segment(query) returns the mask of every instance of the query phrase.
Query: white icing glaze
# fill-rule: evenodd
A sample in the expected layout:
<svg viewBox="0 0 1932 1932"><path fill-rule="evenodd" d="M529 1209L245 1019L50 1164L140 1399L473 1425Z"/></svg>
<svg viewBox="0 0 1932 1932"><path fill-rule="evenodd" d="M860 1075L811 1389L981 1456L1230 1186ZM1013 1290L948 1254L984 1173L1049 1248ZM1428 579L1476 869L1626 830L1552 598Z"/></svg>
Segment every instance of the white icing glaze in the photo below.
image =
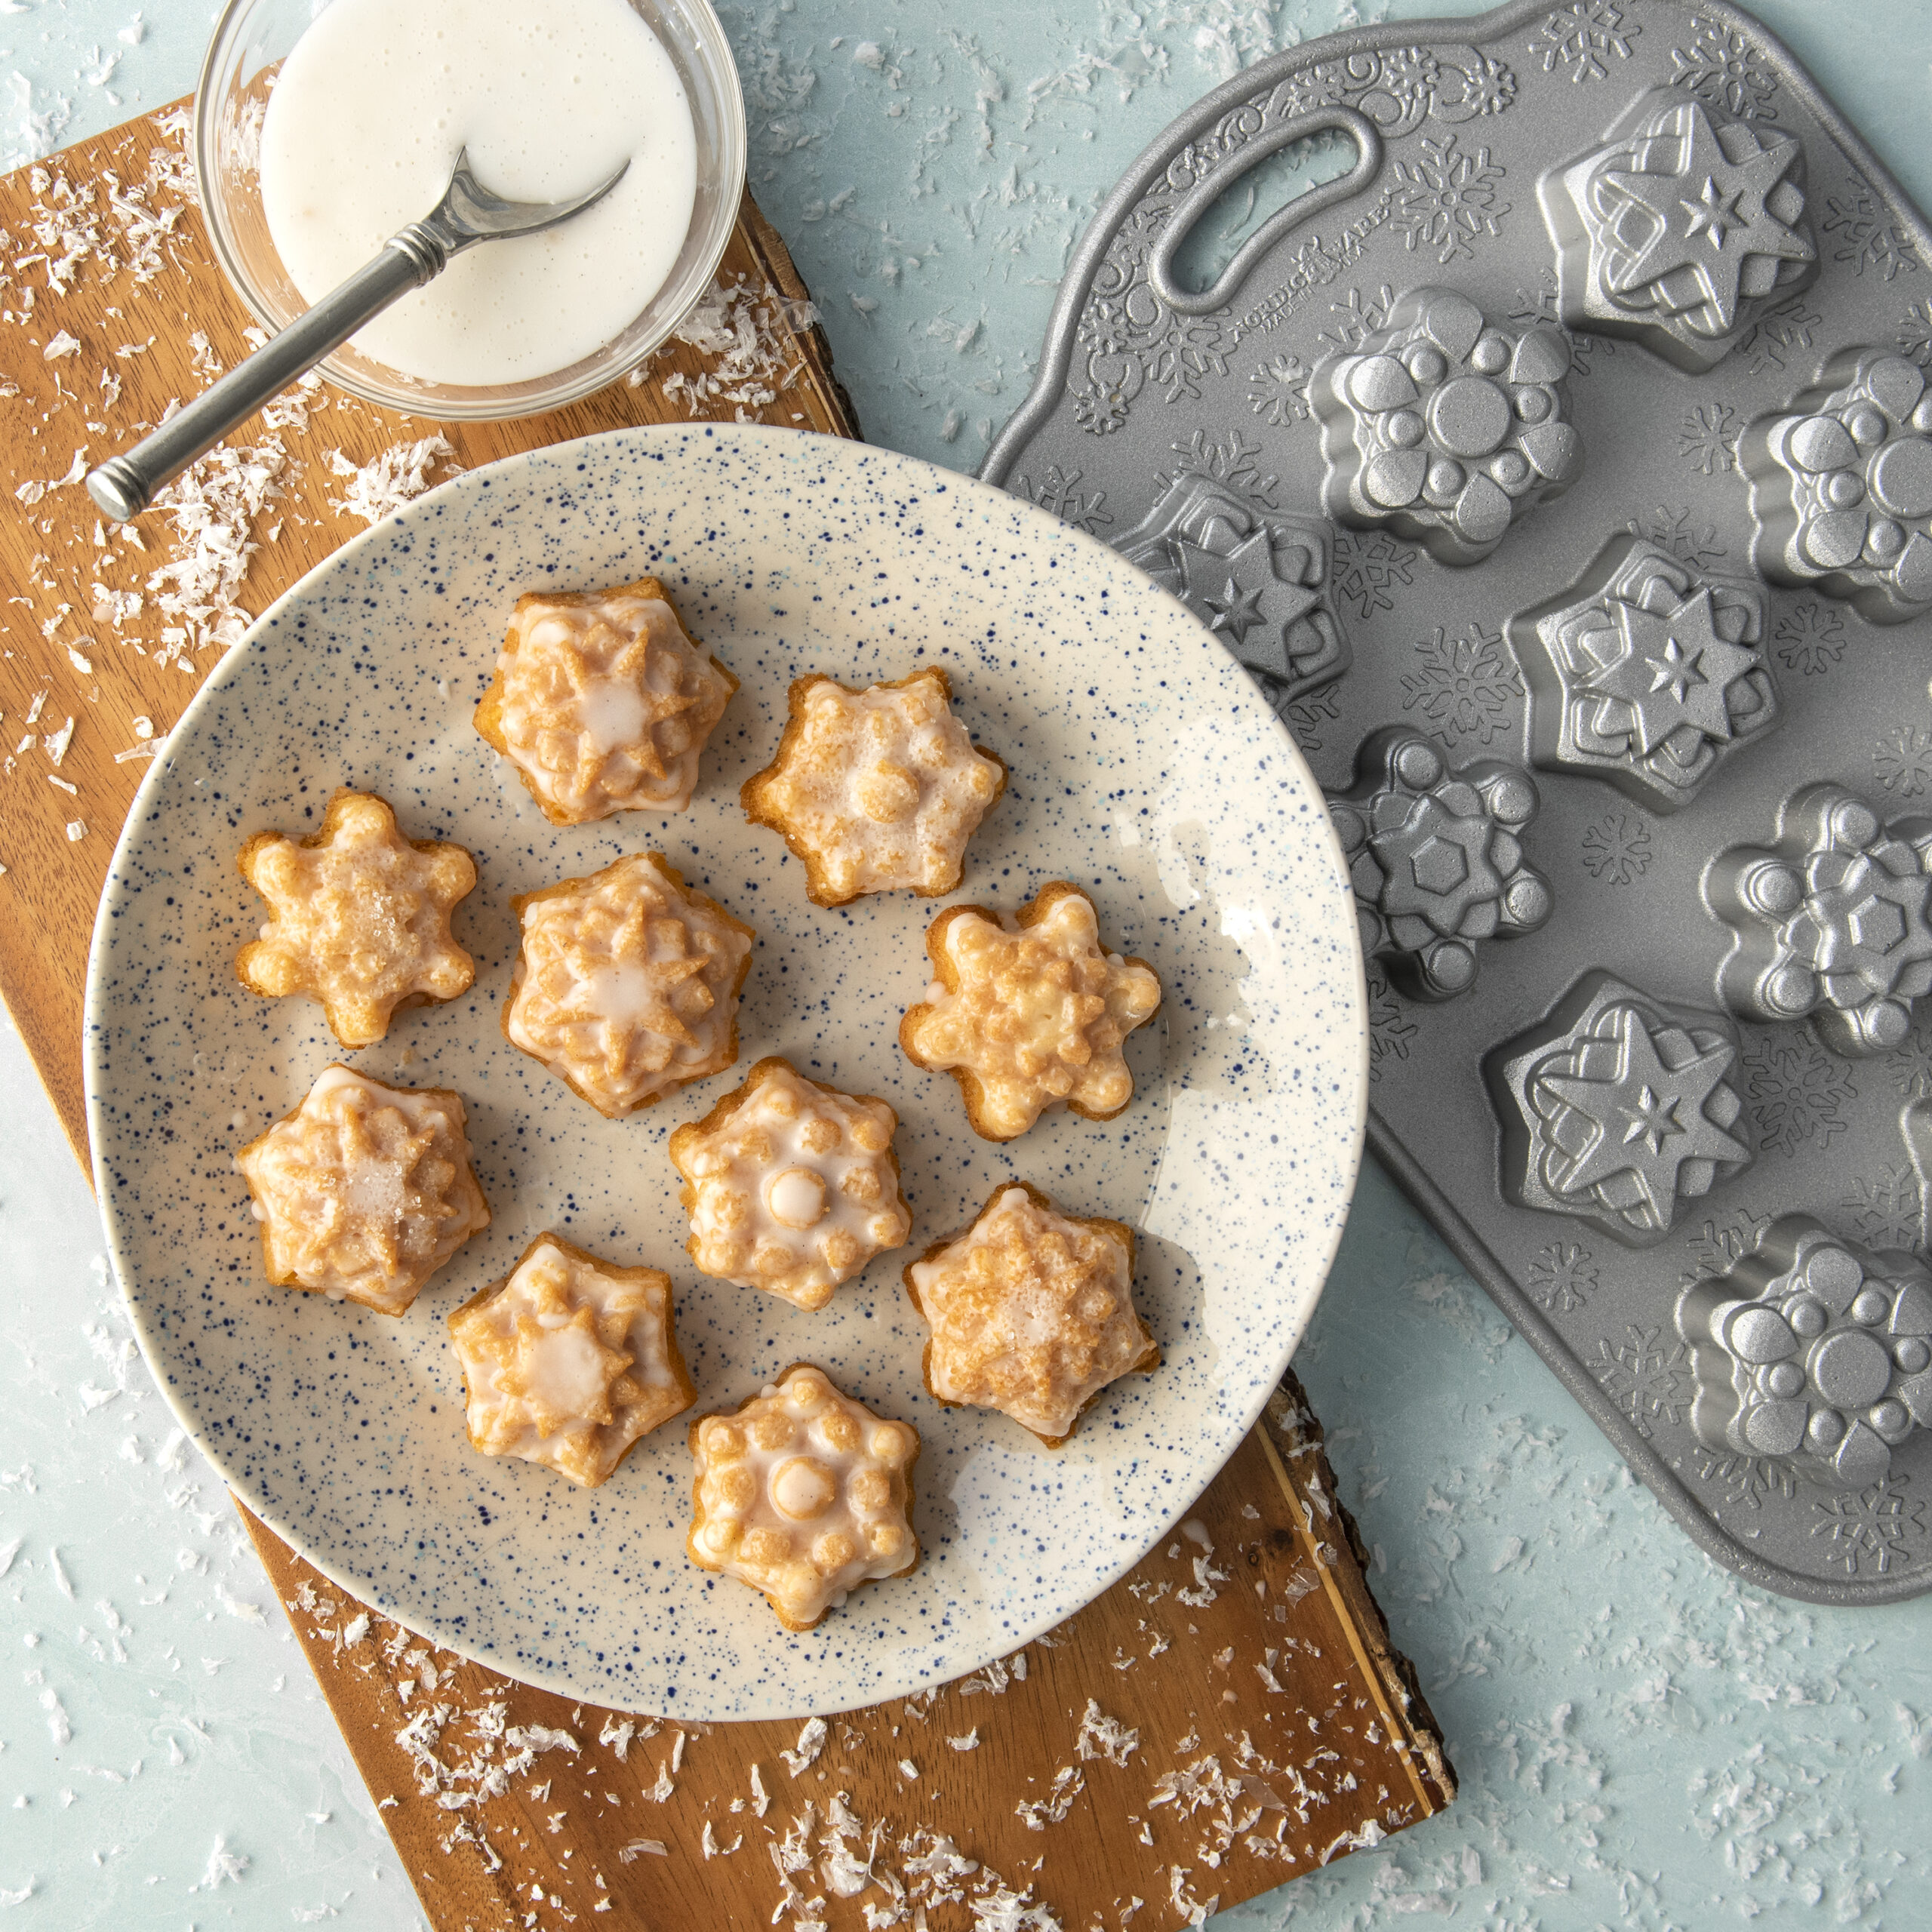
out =
<svg viewBox="0 0 1932 1932"><path fill-rule="evenodd" d="M669 604L627 588L580 601L525 602L513 616L497 667L503 691L498 721L509 756L546 806L565 822L583 823L635 806L669 811L687 809L697 779L700 753L734 686L688 638Z"/></svg>
<svg viewBox="0 0 1932 1932"><path fill-rule="evenodd" d="M808 1310L822 1307L838 1284L860 1272L876 1255L904 1242L912 1226L890 1152L897 1119L884 1101L848 1095L807 1080L784 1063L760 1063L754 1084L714 1127L692 1122L673 1134L671 1158L690 1185L691 1253L704 1272L777 1294Z"/></svg>
<svg viewBox="0 0 1932 1932"><path fill-rule="evenodd" d="M698 1481L691 1543L694 1558L767 1593L787 1622L797 1627L814 1623L860 1583L899 1574L912 1567L918 1551L907 1516L907 1469L917 1449L917 1434L909 1425L881 1419L838 1389L817 1368L799 1367L731 1416L708 1417L695 1429L693 1451Z"/></svg>
<svg viewBox="0 0 1932 1932"><path fill-rule="evenodd" d="M549 1065L608 1115L619 1116L731 1063L739 971L751 947L751 937L718 910L683 892L645 855L632 855L563 891L534 898L522 909L523 940L505 1027L511 1043Z"/></svg>
<svg viewBox="0 0 1932 1932"><path fill-rule="evenodd" d="M1131 1304L1131 1266L1128 1251L1112 1233L1037 1204L1023 1187L1003 1189L964 1234L907 1271L933 1337L925 1361L928 1383L939 1400L997 1408L1045 1438L1066 1437L1088 1400L1143 1358L1149 1343Z"/></svg>
<svg viewBox="0 0 1932 1932"><path fill-rule="evenodd" d="M471 1167L463 1103L456 1096L434 1090L398 1089L339 1065L320 1074L297 1112L238 1152L235 1164L248 1183L271 1275L335 1299L349 1299L392 1315L405 1312L428 1277L490 1220Z"/></svg>
<svg viewBox="0 0 1932 1932"><path fill-rule="evenodd" d="M450 1317L451 1337L467 1385L466 1423L472 1443L482 1452L537 1462L586 1487L603 1482L634 1441L690 1405L690 1388L672 1361L669 1278L657 1270L607 1271L546 1240L540 1241L503 1283Z"/></svg>
<svg viewBox="0 0 1932 1932"><path fill-rule="evenodd" d="M1001 789L998 762L977 751L952 709L943 680L931 672L903 685L849 692L829 678L814 680L795 708L795 725L775 764L756 780L761 814L806 847L828 894L835 900L902 888L933 894L950 890L958 881L965 845Z"/></svg>

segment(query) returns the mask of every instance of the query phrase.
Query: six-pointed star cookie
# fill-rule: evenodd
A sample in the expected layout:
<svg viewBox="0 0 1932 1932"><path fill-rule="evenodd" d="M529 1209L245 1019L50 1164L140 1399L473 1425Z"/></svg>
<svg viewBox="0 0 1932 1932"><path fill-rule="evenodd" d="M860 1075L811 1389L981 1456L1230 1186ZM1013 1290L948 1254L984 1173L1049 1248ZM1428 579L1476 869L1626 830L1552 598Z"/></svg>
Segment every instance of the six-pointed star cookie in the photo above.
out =
<svg viewBox="0 0 1932 1932"><path fill-rule="evenodd" d="M512 900L522 924L522 946L501 1023L509 1043L544 1063L585 1100L613 1119L652 1103L681 1085L722 1070L737 1058L737 996L749 971L755 932L706 895L687 888L681 875L657 854L632 854L586 878L568 880Z"/></svg>
<svg viewBox="0 0 1932 1932"><path fill-rule="evenodd" d="M912 1467L920 1448L918 1432L911 1425L883 1418L838 1389L819 1367L795 1363L732 1415L712 1414L694 1420L688 1432L695 1474L688 1554L699 1567L733 1577L764 1593L783 1626L796 1632L811 1628L861 1584L909 1574L918 1564L921 1547L911 1525Z"/></svg>
<svg viewBox="0 0 1932 1932"><path fill-rule="evenodd" d="M1160 982L1148 963L1103 949L1092 903L1076 886L1059 881L1048 884L1016 915L972 905L950 907L929 928L926 946L938 976L927 1000L907 1011L899 1031L902 1048L917 1065L952 1073L960 1085L974 1132L989 1140L1004 1142L1027 1131L1044 1109L1061 1102L1086 1119L1111 1119L1131 1100L1134 1081L1121 1049L1126 1035L1152 1017L1161 1000Z"/></svg>
<svg viewBox="0 0 1932 1932"><path fill-rule="evenodd" d="M509 1276L481 1290L449 1318L450 1334L465 1377L468 1433L478 1451L538 1462L585 1487L601 1484L641 1437L691 1405L696 1392L675 1340L670 1278L660 1269L614 1266L547 1232L530 1245Z"/></svg>
<svg viewBox="0 0 1932 1932"><path fill-rule="evenodd" d="M808 1311L823 1307L836 1287L909 1236L912 1221L893 1145L898 1118L888 1103L805 1079L782 1057L770 1057L754 1065L744 1085L723 1098L703 1119L680 1126L669 1138L670 1158L685 1182L681 1199L690 1215L689 1253L703 1272L781 1295Z"/></svg>
<svg viewBox="0 0 1932 1932"><path fill-rule="evenodd" d="M475 863L461 845L403 838L390 806L378 795L342 789L331 798L321 829L298 844L277 832L261 832L248 840L237 856L240 872L268 903L272 918L235 960L241 983L266 998L303 993L319 1001L336 1038L346 1048L364 1047L383 1039L398 1009L454 999L474 983L475 964L451 933L451 910L475 885Z"/></svg>
<svg viewBox="0 0 1932 1932"><path fill-rule="evenodd" d="M789 692L789 719L773 763L744 782L740 796L748 820L778 831L806 869L808 897L820 906L838 906L862 895L903 889L936 897L958 885L967 842L1006 786L1006 767L998 755L974 743L952 711L950 683L944 669L931 666L897 681L858 691L817 674L795 681Z"/></svg>
<svg viewBox="0 0 1932 1932"><path fill-rule="evenodd" d="M909 1295L931 1329L922 1364L928 1389L943 1404L994 1407L1056 1447L1072 1432L1080 1414L1107 1386L1130 1372L1149 1373L1161 1362L1161 1348L1131 1302L1137 1243L1131 1229L1109 1219L1065 1216L1041 1191L1024 1183L998 1189L970 1229L932 1247L903 1271Z"/></svg>
<svg viewBox="0 0 1932 1932"><path fill-rule="evenodd" d="M598 594L531 593L518 599L492 683L473 715L477 732L509 761L548 818L558 824L583 823L634 808L681 812L690 804L703 747L739 684L735 676L688 635L659 580L650 577Z"/></svg>
<svg viewBox="0 0 1932 1932"><path fill-rule="evenodd" d="M266 1270L270 1281L361 1304L392 1316L405 1313L429 1278L491 1218L472 1167L463 1101L451 1090L398 1088L339 1065L324 1069L300 1105L235 1155L235 1165L247 1181L262 1234Z"/></svg>

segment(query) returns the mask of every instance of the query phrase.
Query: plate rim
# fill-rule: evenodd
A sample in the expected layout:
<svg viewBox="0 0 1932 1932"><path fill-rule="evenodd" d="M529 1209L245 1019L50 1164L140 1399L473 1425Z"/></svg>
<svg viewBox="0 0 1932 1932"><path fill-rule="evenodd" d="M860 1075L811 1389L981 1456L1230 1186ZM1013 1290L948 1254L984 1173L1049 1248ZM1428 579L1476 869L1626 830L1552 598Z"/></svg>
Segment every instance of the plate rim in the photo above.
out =
<svg viewBox="0 0 1932 1932"><path fill-rule="evenodd" d="M1103 542L977 476L863 441L761 423L681 423L628 426L508 454L458 472L335 547L270 602L207 674L168 736L190 731L250 658L263 654L271 629L320 577L485 480L598 446L688 441L696 435L727 444L795 447L800 438L839 451L914 469L947 488L992 500L989 506L1079 552L1091 547L1104 567L1138 575L1143 589L1199 627L1186 605ZM165 751L143 775L116 839L91 934L82 1019L82 1072L91 1175L110 1266L143 1359L170 1413L236 1502L332 1584L388 1620L415 1631L371 1586L318 1552L232 1474L158 1364L166 1359L131 1287L99 1128L110 1023L104 1016L105 983L116 913L128 892L127 863L171 761ZM1134 1567L1192 1509L1257 1423L1304 1336L1327 1286L1355 1199L1367 1147L1371 1051L1365 964L1355 921L1338 921L1352 963L1356 1023L1352 1041L1331 1040L1351 1076L1346 1143L1334 1171L1346 1183L1343 1205L1310 1245L1314 1287L1275 1373L1260 1378L1229 1428L1226 1450L1201 1483L1171 1509L1155 1507L1149 1518L1161 1527L1124 1561L1083 1574L1078 1601L1014 1620L988 1657L1008 1656L1091 1604ZM619 1709L563 1675L476 1650L429 1629L415 1634L513 1681L604 1709ZM911 1693L909 1687L852 1700L801 1698L758 1712L700 1721L787 1721L867 1707ZM1291 732L1255 694L1277 752L1285 752L1312 798L1324 795ZM1338 884L1346 893L1349 872L1338 838L1324 811L1319 833ZM983 1659L955 1674L962 1677L984 1666Z"/></svg>

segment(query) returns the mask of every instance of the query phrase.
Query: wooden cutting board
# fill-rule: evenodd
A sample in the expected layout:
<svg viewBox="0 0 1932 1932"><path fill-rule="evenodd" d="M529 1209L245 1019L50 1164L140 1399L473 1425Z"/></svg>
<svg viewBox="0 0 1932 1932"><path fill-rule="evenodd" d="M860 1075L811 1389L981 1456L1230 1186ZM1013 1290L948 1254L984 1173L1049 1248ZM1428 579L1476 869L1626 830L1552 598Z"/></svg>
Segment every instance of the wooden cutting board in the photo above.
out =
<svg viewBox="0 0 1932 1932"><path fill-rule="evenodd" d="M558 1925L597 1915L612 1926L989 1927L999 1932L1180 1926L1431 1815L1455 1789L1435 1725L1375 1605L1312 1417L1292 1377L1174 1539L1052 1635L945 1690L810 1726L675 1726L572 1705L426 1645L349 1600L242 1512L425 1908L438 1932ZM182 154L186 116L177 106L0 180L0 989L84 1166L80 1020L89 935L114 842L148 756L242 624L405 489L512 452L633 423L740 417L856 437L859 429L785 248L746 195L708 327L660 354L642 375L559 412L513 423L444 426L396 416L318 386L295 392L203 465L174 512L140 520L140 549L97 522L79 475L246 352L248 318L213 263Z"/></svg>

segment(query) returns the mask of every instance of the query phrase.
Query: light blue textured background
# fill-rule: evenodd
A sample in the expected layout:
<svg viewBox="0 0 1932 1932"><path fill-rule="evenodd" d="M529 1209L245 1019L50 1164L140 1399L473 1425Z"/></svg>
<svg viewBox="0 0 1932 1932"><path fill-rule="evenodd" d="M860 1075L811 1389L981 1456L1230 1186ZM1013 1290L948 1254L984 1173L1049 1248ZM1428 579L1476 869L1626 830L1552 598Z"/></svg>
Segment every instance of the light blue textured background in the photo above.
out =
<svg viewBox="0 0 1932 1932"><path fill-rule="evenodd" d="M1371 1168L1327 1297L1297 1363L1326 1423L1343 1491L1375 1553L1372 1583L1447 1731L1463 1794L1441 1818L1224 1916L1245 1932L1286 1923L1353 1929L1432 1914L1495 1928L1669 1927L1932 1925L1932 1613L1924 1603L1850 1614L1804 1608L1742 1589L1692 1548L1390 1186ZM0 1903L8 1927L268 1926L336 1916L374 1932L420 1924L405 1878L215 1478L178 1444L103 1275L91 1202L10 1029L0 1030L0 1268L10 1316L0 1367ZM873 439L968 469L1023 394L1063 259L1100 199L1142 145L1197 96L1246 63L1341 23L1337 0L983 0L971 10L934 0L726 0L753 128L752 182L818 297L841 370ZM0 0L0 165L18 162L187 91L211 10L151 0L144 15L112 0ZM1932 8L1921 0L1763 0L1760 8L1924 203L1932 202ZM1453 5L1395 5L1362 17L1456 13Z"/></svg>

